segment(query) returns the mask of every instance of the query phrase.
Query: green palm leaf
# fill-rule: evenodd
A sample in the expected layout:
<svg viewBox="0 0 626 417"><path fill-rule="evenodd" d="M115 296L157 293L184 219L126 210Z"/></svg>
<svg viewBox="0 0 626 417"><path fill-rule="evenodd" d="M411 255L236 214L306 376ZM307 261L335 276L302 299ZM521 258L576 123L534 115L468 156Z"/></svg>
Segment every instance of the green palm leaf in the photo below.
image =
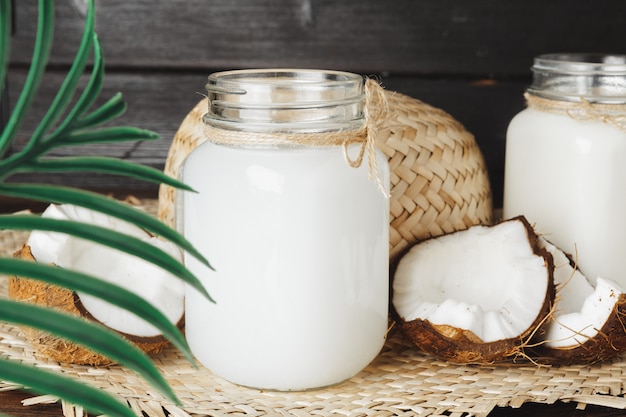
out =
<svg viewBox="0 0 626 417"><path fill-rule="evenodd" d="M111 417L115 416L126 417L136 417L135 413L129 407L100 389L94 388L71 378L65 377L59 374L19 363L0 357L0 374L3 379L28 387L28 390L38 394L50 394L66 400L74 404L80 405L94 413L105 414Z"/></svg>
<svg viewBox="0 0 626 417"><path fill-rule="evenodd" d="M122 115L125 111L127 106L123 100L121 94L117 93L104 104L102 106L88 114L84 115L73 121L72 128L79 129L98 126L116 118Z"/></svg>
<svg viewBox="0 0 626 417"><path fill-rule="evenodd" d="M20 259L0 258L0 273L25 277L46 282L75 291L86 293L106 300L111 303L134 313L160 330L164 336L175 346L184 353L189 360L193 362L193 358L185 340L174 324L167 319L162 312L136 294L118 286L93 276L71 270Z"/></svg>
<svg viewBox="0 0 626 417"><path fill-rule="evenodd" d="M104 63L101 46L97 36L93 34L94 61L93 68L90 78L81 96L71 111L67 116L64 121L47 140L53 141L55 137L63 134L66 130L75 126L75 121L87 111L97 98L101 90L104 77Z"/></svg>
<svg viewBox="0 0 626 417"><path fill-rule="evenodd" d="M118 363L135 371L156 388L167 395L170 400L178 403L176 396L171 388L146 354L135 346L120 336L96 324L74 316L34 305L5 300L0 305L0 320L39 329L85 346L112 359Z"/></svg>
<svg viewBox="0 0 626 417"><path fill-rule="evenodd" d="M37 31L34 50L30 68L24 86L11 115L0 137L0 155L4 155L20 127L35 97L48 61L50 51L52 44L54 24L54 10L53 1L39 0L39 13ZM10 5L8 0L1 0L5 3L4 10L10 10ZM0 84L4 84L4 79L0 79ZM3 33L4 36L10 36L9 34ZM5 40L1 42L4 44Z"/></svg>
<svg viewBox="0 0 626 417"><path fill-rule="evenodd" d="M65 233L96 242L141 258L167 271L195 288L199 291L203 291L203 287L199 280L181 263L163 250L149 243L135 237L99 226L72 221L48 218L32 215L0 215L0 229L30 230L35 229Z"/></svg>
<svg viewBox="0 0 626 417"><path fill-rule="evenodd" d="M118 142L144 140L154 140L159 138L158 134L141 129L127 127L112 127L89 131L81 131L73 132L64 136L55 146L80 145L100 143Z"/></svg>
<svg viewBox="0 0 626 417"><path fill-rule="evenodd" d="M95 17L93 13L88 13L86 19L83 35L78 52L66 77L47 112L34 132L28 145L33 147L44 138L44 134L48 131L63 113L73 96L81 76L84 70L91 53L94 37L93 33Z"/></svg>
<svg viewBox="0 0 626 417"><path fill-rule="evenodd" d="M61 186L30 184L0 184L0 194L20 198L27 198L59 204L72 204L98 211L129 222L173 242L206 265L210 267L209 262L181 235L157 219L141 210L137 209L113 199L96 193ZM204 290L205 296L210 297Z"/></svg>
<svg viewBox="0 0 626 417"><path fill-rule="evenodd" d="M148 166L138 164L127 161L109 157L87 156L79 157L67 157L33 161L33 162L23 165L19 168L29 172L39 171L37 172L94 172L131 177L146 181L166 184L181 189L192 191L191 187L165 174L161 171Z"/></svg>
<svg viewBox="0 0 626 417"><path fill-rule="evenodd" d="M158 135L153 132L132 127L103 126L123 114L127 106L118 93L98 108L90 110L101 92L104 75L104 60L101 46L94 31L95 21L94 0L88 0L88 9L82 40L74 61L52 104L23 148L6 157L37 93L50 53L54 29L54 0L39 0L38 24L32 61L24 86L5 128L0 134L0 195L10 196L58 204L74 204L122 219L174 243L209 267L209 263L184 237L147 213L100 194L67 187L41 184L7 184L6 180L18 172L90 171L136 178L189 190L184 184L152 168L104 157L46 158L50 150L60 147L98 143L157 139ZM168 397L173 398L172 390L145 357L130 348L111 329L88 330L83 326L95 326L91 324L74 325L75 318L58 318L57 313L41 312L42 308L28 305L15 306L16 302L0 298L0 320L37 327L91 348L136 371ZM19 259L0 259L0 273L35 279L96 296L128 310L152 324L193 362L188 346L181 333L160 311L136 294L87 274ZM0 359L0 378L31 388L34 392L51 394L95 412L115 416L134 416L126 405L102 391L90 387L78 381L6 359ZM120 237L118 233L93 226L30 216L0 216L0 228L35 229L63 232L105 244L143 258L175 274L198 289L210 300L210 296L196 278L181 264L145 242ZM4 83L8 65L10 40L10 0L0 0L0 90ZM79 96L76 92L79 81L88 64L91 55L93 66L88 82Z"/></svg>

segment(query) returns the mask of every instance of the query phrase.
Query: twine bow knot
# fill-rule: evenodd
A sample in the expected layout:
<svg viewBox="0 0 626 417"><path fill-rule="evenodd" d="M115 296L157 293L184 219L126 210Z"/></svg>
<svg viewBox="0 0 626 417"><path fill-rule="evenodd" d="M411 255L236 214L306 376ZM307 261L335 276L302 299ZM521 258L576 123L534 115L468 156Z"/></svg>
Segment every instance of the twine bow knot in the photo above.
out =
<svg viewBox="0 0 626 417"><path fill-rule="evenodd" d="M608 108L604 105L593 104L583 97L581 97L579 105L575 108L568 109L567 114L574 119L583 121L590 120L597 120L603 123L609 124L623 131L626 131L626 114L623 113L624 107L622 104L619 109L615 109L610 104ZM620 110L623 112L617 113L610 110ZM602 108L599 106L605 106Z"/></svg>
<svg viewBox="0 0 626 417"><path fill-rule="evenodd" d="M360 135L346 138L343 143L344 156L347 162L351 167L356 168L360 167L367 152L368 159L368 171L369 179L376 178L377 183L380 190L388 199L390 196L383 183L378 167L376 155L376 139L378 135L380 125L385 118L389 110L388 104L382 87L375 80L367 78L365 85L365 105L364 110L366 123L364 135ZM349 145L354 143L361 143L361 147L358 156L354 159L350 158L348 151Z"/></svg>

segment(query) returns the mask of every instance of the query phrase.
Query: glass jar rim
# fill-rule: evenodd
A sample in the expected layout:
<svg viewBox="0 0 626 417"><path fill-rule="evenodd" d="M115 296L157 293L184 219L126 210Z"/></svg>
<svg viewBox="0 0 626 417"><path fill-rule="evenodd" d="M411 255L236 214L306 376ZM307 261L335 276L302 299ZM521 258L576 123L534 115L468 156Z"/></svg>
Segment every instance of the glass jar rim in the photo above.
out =
<svg viewBox="0 0 626 417"><path fill-rule="evenodd" d="M527 90L529 94L549 99L562 101L577 102L584 100L594 103L613 104L626 104L626 55L594 53L552 53L536 56L531 69L533 75L532 83Z"/></svg>
<svg viewBox="0 0 626 417"><path fill-rule="evenodd" d="M362 127L365 121L364 106L365 102L364 77L358 74L333 70L277 68L268 69L246 69L217 72L209 75L206 87L208 93L209 111L202 117L205 124L233 130L271 131L304 131L353 129Z"/></svg>
<svg viewBox="0 0 626 417"><path fill-rule="evenodd" d="M626 55L618 54L586 53L552 53L548 54L543 54L535 57L532 70L547 70L562 73L583 75L590 74L626 75Z"/></svg>
<svg viewBox="0 0 626 417"><path fill-rule="evenodd" d="M261 88L265 86L273 88L288 88L309 89L313 90L321 88L328 88L353 86L360 89L364 81L362 75L343 71L314 69L270 68L268 69L244 69L215 72L209 75L206 87L208 92L244 95L247 91L244 87L252 85L256 88ZM361 98L362 92L354 98Z"/></svg>

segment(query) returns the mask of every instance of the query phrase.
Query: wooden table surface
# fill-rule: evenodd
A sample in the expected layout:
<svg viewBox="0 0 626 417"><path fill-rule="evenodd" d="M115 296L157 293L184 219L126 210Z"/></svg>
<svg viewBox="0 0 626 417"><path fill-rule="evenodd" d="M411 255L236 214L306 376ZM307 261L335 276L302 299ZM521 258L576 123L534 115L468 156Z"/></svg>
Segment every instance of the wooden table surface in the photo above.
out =
<svg viewBox="0 0 626 417"><path fill-rule="evenodd" d="M496 408L489 415L489 417L596 417L622 417L626 416L626 410L619 410L610 408L595 406L587 406L584 410L576 409L576 404L564 403L558 403L550 405L534 403L526 403L522 407L517 409L511 408ZM23 400L32 397L32 395L21 391L8 391L4 392L0 392L0 413L18 417L62 417L63 415L60 404L56 404L25 406L21 405Z"/></svg>

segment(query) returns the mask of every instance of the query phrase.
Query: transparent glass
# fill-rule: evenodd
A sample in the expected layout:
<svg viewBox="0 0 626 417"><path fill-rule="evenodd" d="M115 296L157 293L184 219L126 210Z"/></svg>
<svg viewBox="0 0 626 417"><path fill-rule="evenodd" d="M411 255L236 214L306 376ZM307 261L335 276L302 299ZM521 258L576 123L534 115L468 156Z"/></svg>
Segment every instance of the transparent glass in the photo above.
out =
<svg viewBox="0 0 626 417"><path fill-rule="evenodd" d="M592 282L599 276L615 280L626 288L626 264L622 261L626 248L626 127L619 119L624 117L626 108L626 56L606 55L558 54L537 57L533 70L533 82L529 90L529 106L514 117L509 125L507 134L503 215L508 218L522 213L536 226L537 230L562 249L575 256L580 269ZM546 99L538 106L532 105L535 97Z"/></svg>
<svg viewBox="0 0 626 417"><path fill-rule="evenodd" d="M210 104L209 110L204 119L205 123L225 129L265 132L311 132L349 130L362 127L364 120L363 108L364 104L363 78L359 75L345 72L314 70L290 70L246 70L222 72L210 75L206 86Z"/></svg>
<svg viewBox="0 0 626 417"><path fill-rule="evenodd" d="M626 55L580 54L547 54L536 57L532 68L533 76L533 81L527 92L531 94L550 99L568 101L579 101L581 96L590 102L599 103L626 103Z"/></svg>
<svg viewBox="0 0 626 417"><path fill-rule="evenodd" d="M243 144L220 145L209 140L195 149L183 165L183 180L198 192L184 192L182 204L183 234L212 262L214 272L186 256L187 265L201 280L217 304L212 304L189 288L186 300L186 335L193 352L200 361L217 375L237 384L263 389L300 390L336 384L358 373L378 354L384 343L388 314L389 203L374 180L369 179L367 158L358 169L346 164L342 146L271 146ZM229 72L211 75L208 87L211 108L203 120L211 126L250 134L280 132L315 134L322 132L351 132L363 126L363 82L360 76L338 72L283 70ZM375 155L385 188L389 188L389 170L385 156L378 151ZM360 144L349 147L350 157L357 156Z"/></svg>

